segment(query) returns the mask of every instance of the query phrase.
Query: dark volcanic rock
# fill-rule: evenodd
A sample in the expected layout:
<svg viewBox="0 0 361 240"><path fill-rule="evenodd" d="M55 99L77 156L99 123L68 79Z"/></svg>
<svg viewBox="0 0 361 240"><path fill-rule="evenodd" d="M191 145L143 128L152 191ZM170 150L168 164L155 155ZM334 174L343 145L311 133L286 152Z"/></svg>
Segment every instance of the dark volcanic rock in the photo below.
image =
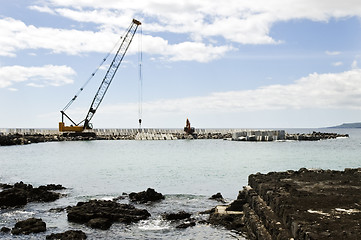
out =
<svg viewBox="0 0 361 240"><path fill-rule="evenodd" d="M142 220L147 219L150 215L148 211L143 209L138 209L131 205L127 204L120 204L114 201L96 200L91 200L88 202L79 202L77 206L71 207L67 209L68 213L68 221L85 224L93 228L106 229L110 227L112 223L116 222L129 223L136 222Z"/></svg>
<svg viewBox="0 0 361 240"><path fill-rule="evenodd" d="M63 233L54 233L45 237L47 238L45 239L50 240L83 240L87 238L86 234L80 230L70 230Z"/></svg>
<svg viewBox="0 0 361 240"><path fill-rule="evenodd" d="M90 219L87 223L87 226L98 229L106 230L110 228L113 222L112 223L111 219L105 218L92 218L94 219Z"/></svg>
<svg viewBox="0 0 361 240"><path fill-rule="evenodd" d="M220 202L224 202L222 203L226 202L223 197L221 193L220 192L218 193L213 195L208 199L215 200Z"/></svg>
<svg viewBox="0 0 361 240"><path fill-rule="evenodd" d="M183 229L197 225L196 224L196 222L194 221L189 221L191 222L186 222L181 224L177 226L176 227L176 228L181 229Z"/></svg>
<svg viewBox="0 0 361 240"><path fill-rule="evenodd" d="M180 220L190 218L191 214L192 213L188 213L184 211L181 211L177 213L169 213L163 214L163 218L165 218L167 220Z"/></svg>
<svg viewBox="0 0 361 240"><path fill-rule="evenodd" d="M29 219L22 221L20 221L16 223L14 228L11 231L11 233L15 235L24 234L37 233L46 231L46 223L42 221L42 219L33 218L29 218Z"/></svg>
<svg viewBox="0 0 361 240"><path fill-rule="evenodd" d="M39 186L39 189L44 190L51 191L58 190L62 190L66 189L66 188L59 184L55 185L57 184L49 184L45 186Z"/></svg>
<svg viewBox="0 0 361 240"><path fill-rule="evenodd" d="M0 188L4 189L8 189L13 187L13 186L8 184L4 184L0 183Z"/></svg>
<svg viewBox="0 0 361 240"><path fill-rule="evenodd" d="M361 169L345 169L345 171L321 170L310 170L303 168L298 171L276 172L271 172L267 174L255 174L249 176L249 183L250 187L245 187L243 191L239 194L238 200L248 202L243 207L245 223L247 227L247 231L250 239L261 239L259 236L261 235L270 239L287 239L291 238L298 239L360 239L361 233L361 227L360 223L361 215Z"/></svg>
<svg viewBox="0 0 361 240"><path fill-rule="evenodd" d="M29 202L48 202L57 200L61 195L58 193L48 191L48 189L52 189L54 188L59 189L59 188L63 189L62 185L55 185L41 186L38 188L33 188L33 186L29 184L25 184L22 182L18 182L20 183L15 183L10 189L9 184L4 191L0 192L0 208L13 207L26 205Z"/></svg>
<svg viewBox="0 0 361 240"><path fill-rule="evenodd" d="M0 208L13 207L22 206L27 204L27 195L24 191L16 189L9 189L1 192L0 193Z"/></svg>
<svg viewBox="0 0 361 240"><path fill-rule="evenodd" d="M2 227L0 231L6 233L10 232L12 230L6 227Z"/></svg>
<svg viewBox="0 0 361 240"><path fill-rule="evenodd" d="M214 225L218 225L223 226L228 229L233 230L240 231L238 232L243 232L244 230L245 225L241 215L229 214L225 214L211 213L208 222Z"/></svg>
<svg viewBox="0 0 361 240"><path fill-rule="evenodd" d="M165 199L164 198L164 196L160 193L156 192L154 189L150 188L149 188L145 191L144 191L137 193L130 193L129 196L130 200L135 202L144 203L151 201L156 201Z"/></svg>

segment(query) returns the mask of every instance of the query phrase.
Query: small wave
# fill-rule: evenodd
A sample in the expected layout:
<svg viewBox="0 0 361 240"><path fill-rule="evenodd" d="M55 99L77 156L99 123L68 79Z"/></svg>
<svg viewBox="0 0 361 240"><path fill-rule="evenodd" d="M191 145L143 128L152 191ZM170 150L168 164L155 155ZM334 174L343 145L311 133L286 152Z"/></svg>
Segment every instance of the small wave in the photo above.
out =
<svg viewBox="0 0 361 240"><path fill-rule="evenodd" d="M153 219L149 220L143 220L139 222L139 226L137 227L141 230L148 231L156 231L170 229L171 227L169 223L170 222L165 221L161 219Z"/></svg>
<svg viewBox="0 0 361 240"><path fill-rule="evenodd" d="M348 139L350 137L342 136L340 137L336 137L336 139Z"/></svg>
<svg viewBox="0 0 361 240"><path fill-rule="evenodd" d="M11 211L3 213L2 216L5 217L13 217L15 216L20 218L22 217L26 218L24 217L30 217L36 214L33 212L24 211L18 210L14 210L16 211Z"/></svg>

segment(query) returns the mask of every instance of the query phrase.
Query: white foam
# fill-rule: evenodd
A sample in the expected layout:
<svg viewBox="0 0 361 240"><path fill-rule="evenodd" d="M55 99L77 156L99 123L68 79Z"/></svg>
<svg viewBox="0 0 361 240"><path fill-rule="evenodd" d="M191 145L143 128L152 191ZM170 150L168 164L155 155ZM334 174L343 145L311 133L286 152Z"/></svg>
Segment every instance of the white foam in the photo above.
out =
<svg viewBox="0 0 361 240"><path fill-rule="evenodd" d="M138 228L142 230L149 231L157 231L161 230L168 229L170 228L170 224L167 222L163 220L159 219L155 219L153 220L144 220L139 222L139 226Z"/></svg>

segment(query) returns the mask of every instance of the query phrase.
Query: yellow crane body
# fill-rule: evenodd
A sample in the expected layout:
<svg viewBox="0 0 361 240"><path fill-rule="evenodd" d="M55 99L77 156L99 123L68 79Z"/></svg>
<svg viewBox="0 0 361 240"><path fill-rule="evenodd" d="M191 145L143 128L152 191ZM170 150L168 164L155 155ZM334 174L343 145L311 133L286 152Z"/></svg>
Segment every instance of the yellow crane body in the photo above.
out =
<svg viewBox="0 0 361 240"><path fill-rule="evenodd" d="M85 129L84 128L83 126L65 126L65 123L63 122L59 122L59 131L62 132L81 132Z"/></svg>

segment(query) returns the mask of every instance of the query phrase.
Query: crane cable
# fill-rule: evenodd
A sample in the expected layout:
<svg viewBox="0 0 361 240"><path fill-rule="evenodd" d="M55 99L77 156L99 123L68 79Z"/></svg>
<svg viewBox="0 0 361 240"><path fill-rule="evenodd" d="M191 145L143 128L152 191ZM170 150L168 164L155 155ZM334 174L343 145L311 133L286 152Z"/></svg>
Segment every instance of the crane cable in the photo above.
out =
<svg viewBox="0 0 361 240"><path fill-rule="evenodd" d="M139 76L138 85L139 83L138 90L138 114L139 120L138 118L139 125L139 129L141 129L142 119L142 104L143 100L142 91L143 86L142 71L142 26L140 26L140 33L138 36L138 56L139 72Z"/></svg>
<svg viewBox="0 0 361 240"><path fill-rule="evenodd" d="M95 70L89 77L87 80L74 96L63 109L62 111L64 111L68 109L77 98L87 85L90 81L95 75L102 66L104 63L114 50L119 44L119 43L123 38L123 36L121 36L117 42L115 44L110 52L104 57L99 65Z"/></svg>

